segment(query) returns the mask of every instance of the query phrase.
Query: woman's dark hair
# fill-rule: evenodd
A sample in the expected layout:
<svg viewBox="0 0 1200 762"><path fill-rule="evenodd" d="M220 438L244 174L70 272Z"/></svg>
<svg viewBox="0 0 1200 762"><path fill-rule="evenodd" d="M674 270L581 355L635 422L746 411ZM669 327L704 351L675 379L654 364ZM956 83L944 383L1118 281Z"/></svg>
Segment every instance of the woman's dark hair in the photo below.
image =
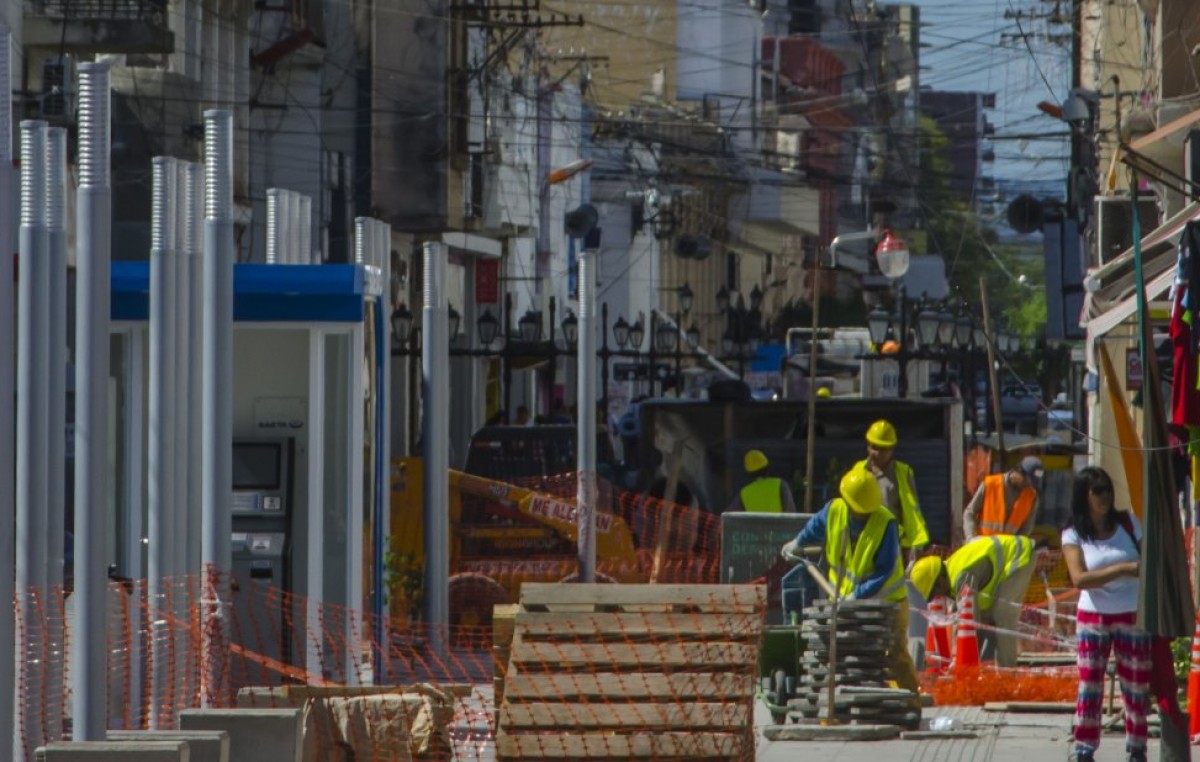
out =
<svg viewBox="0 0 1200 762"><path fill-rule="evenodd" d="M1113 482L1105 470L1099 467L1089 466L1081 470L1075 477L1071 503L1071 517L1067 525L1075 529L1082 540L1090 541L1095 539L1101 528L1095 526L1092 520L1089 505L1089 494L1113 494ZM1115 523L1115 506L1110 510L1105 529L1110 529Z"/></svg>

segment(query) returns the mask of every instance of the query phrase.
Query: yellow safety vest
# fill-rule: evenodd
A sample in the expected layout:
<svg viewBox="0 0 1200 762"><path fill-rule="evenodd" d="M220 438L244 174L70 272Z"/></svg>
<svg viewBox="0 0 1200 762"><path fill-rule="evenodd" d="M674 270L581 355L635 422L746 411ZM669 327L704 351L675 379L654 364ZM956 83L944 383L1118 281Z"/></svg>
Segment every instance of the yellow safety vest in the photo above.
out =
<svg viewBox="0 0 1200 762"><path fill-rule="evenodd" d="M946 568L952 589L957 589L960 576L970 567L985 557L992 561L993 572L989 581L982 590L976 591L976 606L980 612L992 608L996 586L1033 561L1034 542L1028 537L1011 535L988 535L971 540L956 551L946 560Z"/></svg>
<svg viewBox="0 0 1200 762"><path fill-rule="evenodd" d="M928 545L930 540L925 520L918 504L917 496L912 488L913 470L908 464L898 461L893 461L896 484L901 510L898 527L901 547L906 549ZM855 466L869 472L868 460L864 459Z"/></svg>
<svg viewBox="0 0 1200 762"><path fill-rule="evenodd" d="M842 498L836 498L829 503L827 514L825 552L829 567L828 578L842 596L849 596L854 588L874 572L876 555L883 541L888 524L896 520L886 508L879 508L870 515L857 540L852 548L844 548L849 541L849 524L851 510ZM873 597L887 601L898 602L906 600L904 568L898 553L895 566L884 587Z"/></svg>
<svg viewBox="0 0 1200 762"><path fill-rule="evenodd" d="M744 510L748 512L775 513L782 513L783 507L781 496L782 480L778 478L769 477L754 480L740 490L741 501Z"/></svg>

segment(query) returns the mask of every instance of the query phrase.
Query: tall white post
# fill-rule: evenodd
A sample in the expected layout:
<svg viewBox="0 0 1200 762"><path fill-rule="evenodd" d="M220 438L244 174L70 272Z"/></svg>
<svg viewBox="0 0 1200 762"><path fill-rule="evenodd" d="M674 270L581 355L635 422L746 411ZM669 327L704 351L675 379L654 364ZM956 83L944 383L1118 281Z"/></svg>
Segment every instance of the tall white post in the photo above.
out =
<svg viewBox="0 0 1200 762"><path fill-rule="evenodd" d="M231 572L232 423L233 353L233 273L234 251L233 191L233 120L230 111L210 110L205 112L205 199L203 322L203 433L202 456L203 480L202 560L204 576L202 638L202 683L201 698L203 706L225 706L231 701L228 668L229 579Z"/></svg>
<svg viewBox="0 0 1200 762"><path fill-rule="evenodd" d="M189 404L189 374L192 352L189 342L189 327L190 291L188 261L189 238L194 234L191 193L188 170L189 162L175 161L175 203L173 207L175 242L171 254L174 273L174 291L168 307L174 334L173 361L174 384L172 389L173 419L173 526L174 534L172 544L175 550L171 565L173 581L171 592L176 624L172 628L176 657L175 680L172 689L177 705L185 694L187 682L192 673L187 646L189 630L182 624L188 617L189 574L194 572L187 566L189 541L196 536L188 532L191 511L188 489L190 464L188 457L187 436L192 425L199 422L199 414L192 419Z"/></svg>
<svg viewBox="0 0 1200 762"><path fill-rule="evenodd" d="M277 264L282 261L280 256L283 206L283 190L276 188L269 188L267 192L266 211L266 251L265 260L267 264Z"/></svg>
<svg viewBox="0 0 1200 762"><path fill-rule="evenodd" d="M175 370L173 361L175 334L171 310L176 296L172 249L175 244L175 206L176 176L175 159L156 156L153 161L153 179L150 266L149 369L148 528L148 605L151 658L149 726L153 730L169 728L170 717L163 714L169 687L167 683L171 645L169 639L171 613L167 607L176 557L174 520L177 503L173 495L174 469Z"/></svg>
<svg viewBox="0 0 1200 762"><path fill-rule="evenodd" d="M596 387L595 262L596 252L583 249L578 260L578 295L579 305L577 351L577 532L578 576L580 582L594 582L596 569Z"/></svg>
<svg viewBox="0 0 1200 762"><path fill-rule="evenodd" d="M48 416L46 380L49 369L47 308L49 293L47 258L48 243L45 222L45 179L46 123L38 121L21 122L21 192L18 315L16 530L15 594L17 639L16 650L18 685L21 692L20 734L14 737L14 758L32 758L34 748L43 741L41 652L43 635L39 599L45 589L45 517L47 510L47 432Z"/></svg>
<svg viewBox="0 0 1200 762"><path fill-rule="evenodd" d="M13 601L15 494L15 411L13 404L16 391L16 357L14 311L10 308L16 301L13 274L13 255L16 251L19 214L13 166L11 96L12 88L10 61L11 36L7 28L0 24L0 153L0 304L10 305L9 309L0 309L0 600ZM0 657L0 739L14 737L14 660ZM5 611L0 618L0 655L15 651L14 619Z"/></svg>
<svg viewBox="0 0 1200 762"><path fill-rule="evenodd" d="M51 739L61 739L63 732L63 715L65 631L59 608L63 590L66 492L66 378L68 362L67 339L67 260L66 207L67 133L64 127L52 127L47 130L46 175L46 208L48 239L49 330L48 425L48 511L46 515L47 565L46 605L47 673L46 736Z"/></svg>
<svg viewBox="0 0 1200 762"><path fill-rule="evenodd" d="M312 198L306 195L300 195L298 202L298 208L296 218L296 224L299 248L297 254L297 264L312 264L313 241L312 226Z"/></svg>
<svg viewBox="0 0 1200 762"><path fill-rule="evenodd" d="M449 408L448 368L449 358L448 314L445 296L446 276L446 253L442 244L427 241L424 245L424 304L422 350L424 477L424 531L426 555L424 592L426 621L429 626L429 638L435 653L445 655L448 644L449 608L449 510Z"/></svg>
<svg viewBox="0 0 1200 762"><path fill-rule="evenodd" d="M72 655L72 737L77 741L105 739L107 708L107 563L105 541L110 513L108 502L108 402L110 322L111 174L110 93L108 64L86 62L79 67L78 157L79 177L76 230L76 375L74 536L75 602Z"/></svg>

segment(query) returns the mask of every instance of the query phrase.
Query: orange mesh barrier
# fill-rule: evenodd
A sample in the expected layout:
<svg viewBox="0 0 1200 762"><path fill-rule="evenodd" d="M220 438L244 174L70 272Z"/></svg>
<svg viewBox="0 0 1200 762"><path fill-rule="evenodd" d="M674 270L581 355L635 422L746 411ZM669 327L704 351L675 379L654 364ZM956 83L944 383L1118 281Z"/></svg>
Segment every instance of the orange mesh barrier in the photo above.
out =
<svg viewBox="0 0 1200 762"><path fill-rule="evenodd" d="M924 678L923 691L932 695L936 704L943 706L978 706L994 702L1073 702L1076 698L1079 676L1074 666L1067 668L1048 670L1003 670L986 668L973 668L952 678Z"/></svg>

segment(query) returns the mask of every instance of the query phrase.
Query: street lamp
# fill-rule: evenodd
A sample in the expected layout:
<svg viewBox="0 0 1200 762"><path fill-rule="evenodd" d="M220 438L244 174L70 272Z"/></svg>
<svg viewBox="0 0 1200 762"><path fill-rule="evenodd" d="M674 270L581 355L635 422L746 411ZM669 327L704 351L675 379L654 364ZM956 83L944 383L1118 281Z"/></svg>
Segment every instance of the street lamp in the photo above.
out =
<svg viewBox="0 0 1200 762"><path fill-rule="evenodd" d="M687 315L693 307L694 294L686 282L679 290L678 294L679 306L683 314Z"/></svg>
<svg viewBox="0 0 1200 762"><path fill-rule="evenodd" d="M518 327L519 335L522 341L528 343L535 343L540 340L541 330L541 323L540 316L533 311L527 311L523 317L518 321Z"/></svg>
<svg viewBox="0 0 1200 762"><path fill-rule="evenodd" d="M686 332L686 339L691 349L694 350L698 347L701 337L700 331L697 325L693 322Z"/></svg>
<svg viewBox="0 0 1200 762"><path fill-rule="evenodd" d="M630 326L624 317L620 317L617 322L612 327L613 337L620 350L624 350L628 346L630 338Z"/></svg>
<svg viewBox="0 0 1200 762"><path fill-rule="evenodd" d="M660 321L658 325L655 327L653 340L657 351L661 353L673 353L678 345L678 335L676 327L671 325L664 321Z"/></svg>
<svg viewBox="0 0 1200 762"><path fill-rule="evenodd" d="M400 346L404 346L408 344L411 334L413 323L413 314L405 305L401 304L393 313L391 317L392 327L392 332L396 343Z"/></svg>
<svg viewBox="0 0 1200 762"><path fill-rule="evenodd" d="M957 318L955 325L955 339L959 347L966 347L970 342L972 335L972 326L969 316L962 312Z"/></svg>
<svg viewBox="0 0 1200 762"><path fill-rule="evenodd" d="M758 311L761 306L763 299L763 293L757 283L751 291L749 296L750 300L750 311Z"/></svg>
<svg viewBox="0 0 1200 762"><path fill-rule="evenodd" d="M719 314L723 315L728 311L730 304L730 294L725 285L722 285L716 295L716 306Z"/></svg>
<svg viewBox="0 0 1200 762"><path fill-rule="evenodd" d="M889 325L891 321L891 315L880 306L876 306L867 316L867 320L869 335L872 342L875 346L880 346L885 342ZM812 369L810 369L810 377L812 374Z"/></svg>
<svg viewBox="0 0 1200 762"><path fill-rule="evenodd" d="M645 329L641 318L628 329L628 337L629 343L633 349L640 350L645 334Z"/></svg>
<svg viewBox="0 0 1200 762"><path fill-rule="evenodd" d="M499 321L488 308L477 320L477 332L482 346L489 347L496 338L499 331Z"/></svg>
<svg viewBox="0 0 1200 762"><path fill-rule="evenodd" d="M954 315L948 309L944 309L938 313L938 343L943 346L950 347L953 343L956 323Z"/></svg>
<svg viewBox="0 0 1200 762"><path fill-rule="evenodd" d="M578 319L573 311L569 311L567 316L561 321L561 328L566 342L568 346L574 346L578 338Z"/></svg>
<svg viewBox="0 0 1200 762"><path fill-rule="evenodd" d="M938 342L939 315L929 306L925 304L920 311L917 317L918 334L922 348L930 349Z"/></svg>

